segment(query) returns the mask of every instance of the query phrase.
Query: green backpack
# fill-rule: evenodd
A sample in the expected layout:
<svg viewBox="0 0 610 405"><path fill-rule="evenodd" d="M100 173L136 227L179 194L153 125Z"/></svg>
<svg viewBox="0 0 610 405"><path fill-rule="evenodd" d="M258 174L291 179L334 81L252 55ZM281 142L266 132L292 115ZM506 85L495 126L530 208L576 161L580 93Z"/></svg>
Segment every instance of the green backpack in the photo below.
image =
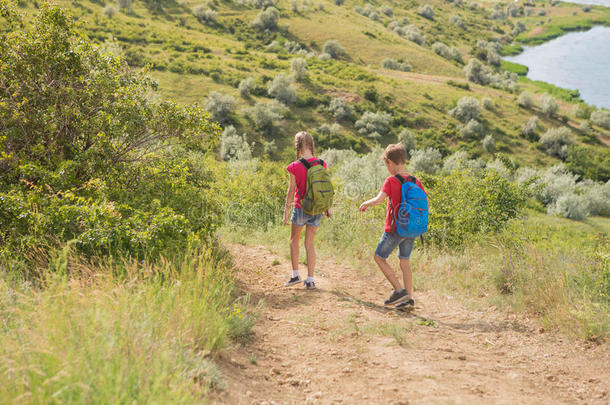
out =
<svg viewBox="0 0 610 405"><path fill-rule="evenodd" d="M303 212L309 215L316 215L324 212L331 207L334 194L334 190L328 172L324 166L324 160L318 159L310 164L306 159L302 158L298 161L305 166L307 173L306 192L304 197L300 195Z"/></svg>

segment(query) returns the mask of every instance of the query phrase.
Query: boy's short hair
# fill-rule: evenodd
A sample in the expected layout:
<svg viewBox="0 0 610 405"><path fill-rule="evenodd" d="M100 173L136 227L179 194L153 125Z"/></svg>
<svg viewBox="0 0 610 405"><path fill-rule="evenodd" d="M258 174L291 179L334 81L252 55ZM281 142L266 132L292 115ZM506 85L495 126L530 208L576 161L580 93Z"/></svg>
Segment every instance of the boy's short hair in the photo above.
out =
<svg viewBox="0 0 610 405"><path fill-rule="evenodd" d="M396 164L405 164L407 157L407 153L402 143L395 144L391 144L387 146L382 156L382 160L386 161L390 160Z"/></svg>

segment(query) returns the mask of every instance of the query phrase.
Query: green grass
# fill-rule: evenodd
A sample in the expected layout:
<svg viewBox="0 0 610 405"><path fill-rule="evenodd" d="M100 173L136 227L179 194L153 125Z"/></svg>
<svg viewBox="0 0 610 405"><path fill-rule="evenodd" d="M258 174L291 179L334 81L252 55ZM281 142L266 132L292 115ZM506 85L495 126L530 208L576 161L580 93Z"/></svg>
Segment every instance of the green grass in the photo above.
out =
<svg viewBox="0 0 610 405"><path fill-rule="evenodd" d="M60 264L71 276L47 272L41 286L9 281L9 275L0 272L0 312L3 322L0 332L0 397L5 403L84 403L194 403L204 401L210 390L222 390L225 384L222 375L214 362L214 356L228 345L228 336L245 336L251 333L253 318L246 308L247 300L233 301L232 275L229 267L205 252L187 253L172 261L162 261L155 265L122 259L101 259L95 263L84 261L65 252Z"/></svg>
<svg viewBox="0 0 610 405"><path fill-rule="evenodd" d="M511 72L516 73L521 76L526 76L528 72L529 68L527 66L512 62L507 61L502 59L501 64L503 70Z"/></svg>

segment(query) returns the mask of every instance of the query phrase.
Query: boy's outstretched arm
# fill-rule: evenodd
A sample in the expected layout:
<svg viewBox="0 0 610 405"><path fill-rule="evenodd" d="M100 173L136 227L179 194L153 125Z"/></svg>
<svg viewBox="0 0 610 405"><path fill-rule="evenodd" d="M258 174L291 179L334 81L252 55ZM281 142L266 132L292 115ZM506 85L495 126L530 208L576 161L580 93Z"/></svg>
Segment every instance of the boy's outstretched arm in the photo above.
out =
<svg viewBox="0 0 610 405"><path fill-rule="evenodd" d="M382 191L380 191L378 195L374 198L366 201L361 204L358 211L362 212L366 211L367 208L371 206L375 206L380 204L384 202L387 197L386 193Z"/></svg>

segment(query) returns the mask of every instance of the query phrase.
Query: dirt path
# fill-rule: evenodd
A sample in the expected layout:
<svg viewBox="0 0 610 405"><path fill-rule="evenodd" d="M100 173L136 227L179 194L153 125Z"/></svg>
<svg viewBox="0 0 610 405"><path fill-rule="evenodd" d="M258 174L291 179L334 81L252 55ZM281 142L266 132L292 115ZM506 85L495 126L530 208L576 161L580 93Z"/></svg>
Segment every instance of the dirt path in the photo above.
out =
<svg viewBox="0 0 610 405"><path fill-rule="evenodd" d="M609 403L610 355L607 347L574 343L543 331L527 320L495 311L479 312L466 309L450 297L441 296L432 291L415 293L416 307L412 314L399 313L379 306L390 292L384 277L372 267L366 271L357 270L330 260L319 260L316 291L305 291L302 285L286 288L282 286L290 267L288 261L264 248L230 245L239 273L239 288L251 294L254 302L263 299L265 304L264 314L255 328L256 335L252 340L224 355L219 362L228 382L228 388L214 402L237 404L300 404L304 403L409 404L537 404Z"/></svg>

